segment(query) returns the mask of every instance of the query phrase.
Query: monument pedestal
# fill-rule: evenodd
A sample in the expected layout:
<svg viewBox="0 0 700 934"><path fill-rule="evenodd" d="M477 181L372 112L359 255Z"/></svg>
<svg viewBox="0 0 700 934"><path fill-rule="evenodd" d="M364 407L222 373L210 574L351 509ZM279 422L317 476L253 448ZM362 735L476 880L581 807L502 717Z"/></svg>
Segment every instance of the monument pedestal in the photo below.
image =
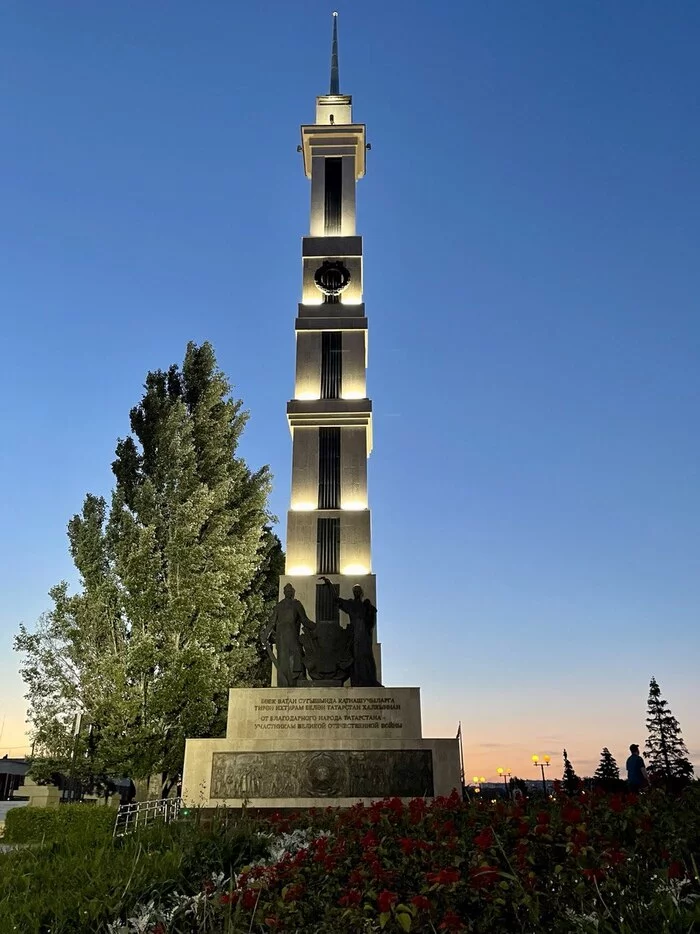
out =
<svg viewBox="0 0 700 934"><path fill-rule="evenodd" d="M341 688L315 687L311 688L247 688L230 690L226 738L186 740L182 794L186 806L227 807L288 808L347 806L393 796L405 798L447 795L460 786L460 757L458 740L422 738L419 688Z"/></svg>

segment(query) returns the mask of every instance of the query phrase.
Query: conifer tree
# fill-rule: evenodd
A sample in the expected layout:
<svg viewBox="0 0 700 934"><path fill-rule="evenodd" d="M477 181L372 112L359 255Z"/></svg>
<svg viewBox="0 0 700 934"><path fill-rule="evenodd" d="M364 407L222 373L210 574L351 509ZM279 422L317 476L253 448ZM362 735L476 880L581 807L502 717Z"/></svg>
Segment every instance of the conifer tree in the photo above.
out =
<svg viewBox="0 0 700 934"><path fill-rule="evenodd" d="M694 772L678 721L673 715L666 700L662 698L659 685L653 676L650 682L647 710L647 725L648 735L645 751L647 769L651 776L662 777L669 779L691 779Z"/></svg>
<svg viewBox="0 0 700 934"><path fill-rule="evenodd" d="M600 763L594 775L594 778L602 782L616 781L620 779L620 775L619 768L615 759L610 752L607 746L602 750Z"/></svg>
<svg viewBox="0 0 700 934"><path fill-rule="evenodd" d="M36 748L54 765L65 767L69 757L76 773L145 777L162 772L164 785L175 780L182 767L185 738L223 733L229 686L260 683L266 674L256 637L275 599L282 553L279 542L267 526L268 469L252 472L235 452L248 416L217 365L211 345L188 344L183 366L147 374L143 398L130 414L131 435L118 441L112 470L116 479L109 509L104 499L88 493L81 512L68 525L69 548L80 578L80 592L71 595L65 581L50 590L53 605L32 631L21 625L14 647L24 654L20 670L28 689L29 713ZM85 728L74 744L72 726L78 713Z"/></svg>
<svg viewBox="0 0 700 934"><path fill-rule="evenodd" d="M572 794L578 790L580 783L580 781L574 770L568 757L566 749L563 750L564 767L562 783L566 792Z"/></svg>

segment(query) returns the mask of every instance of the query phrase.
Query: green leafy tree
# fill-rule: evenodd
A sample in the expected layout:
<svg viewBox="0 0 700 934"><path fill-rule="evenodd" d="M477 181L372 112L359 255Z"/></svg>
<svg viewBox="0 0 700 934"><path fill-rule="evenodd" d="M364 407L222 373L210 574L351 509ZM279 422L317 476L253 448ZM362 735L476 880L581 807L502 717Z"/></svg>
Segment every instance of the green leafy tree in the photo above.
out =
<svg viewBox="0 0 700 934"><path fill-rule="evenodd" d="M645 749L646 765L651 777L687 780L693 777L694 769L677 720L673 715L666 700L662 698L659 685L653 676L650 682L647 706L647 724L648 736Z"/></svg>
<svg viewBox="0 0 700 934"><path fill-rule="evenodd" d="M130 414L131 435L118 441L112 470L116 479L109 510L104 499L88 493L81 512L68 523L70 551L80 578L80 591L72 595L64 581L50 591L53 606L31 631L22 625L14 645L23 655L21 670L26 686L35 745L41 756L83 775L126 773L137 778L162 773L164 785L174 781L182 768L185 738L223 733L228 687L263 683L269 674L256 636L275 601L282 556L279 542L269 529L266 505L270 482L267 468L252 472L235 452L248 417L216 363L212 346L189 344L182 367L148 373L143 398ZM81 713L83 728L74 742L73 726L75 714Z"/></svg>
<svg viewBox="0 0 700 934"><path fill-rule="evenodd" d="M578 790L580 785L580 780L576 774L568 756L566 749L564 749L563 754L564 766L562 783L564 788L567 793L572 794Z"/></svg>

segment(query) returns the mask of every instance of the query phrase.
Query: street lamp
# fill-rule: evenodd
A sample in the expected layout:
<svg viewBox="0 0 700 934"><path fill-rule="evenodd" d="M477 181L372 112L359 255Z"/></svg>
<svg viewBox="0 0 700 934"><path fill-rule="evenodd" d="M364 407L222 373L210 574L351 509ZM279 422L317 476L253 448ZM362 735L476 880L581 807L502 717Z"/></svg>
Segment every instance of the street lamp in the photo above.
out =
<svg viewBox="0 0 700 934"><path fill-rule="evenodd" d="M498 775L503 778L504 782L505 795L507 799L509 796L509 781L511 774L511 769L505 770L499 767L497 770Z"/></svg>
<svg viewBox="0 0 700 934"><path fill-rule="evenodd" d="M473 780L475 787L475 793L481 793L481 789L480 785L485 782L485 777L473 776Z"/></svg>
<svg viewBox="0 0 700 934"><path fill-rule="evenodd" d="M537 754L532 756L532 761L535 766L540 768L542 776L543 789L545 797L547 796L547 787L544 769L550 765L551 756L547 755L543 756L542 762Z"/></svg>

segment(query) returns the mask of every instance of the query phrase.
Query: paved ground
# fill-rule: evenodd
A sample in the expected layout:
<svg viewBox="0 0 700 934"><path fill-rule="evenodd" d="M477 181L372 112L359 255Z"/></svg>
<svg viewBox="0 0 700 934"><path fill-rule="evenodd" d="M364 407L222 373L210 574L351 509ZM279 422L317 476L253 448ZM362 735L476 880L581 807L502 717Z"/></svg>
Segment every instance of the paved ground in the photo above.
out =
<svg viewBox="0 0 700 934"><path fill-rule="evenodd" d="M13 808L16 807L26 806L29 803L26 801L0 801L0 822L4 822L7 812Z"/></svg>

